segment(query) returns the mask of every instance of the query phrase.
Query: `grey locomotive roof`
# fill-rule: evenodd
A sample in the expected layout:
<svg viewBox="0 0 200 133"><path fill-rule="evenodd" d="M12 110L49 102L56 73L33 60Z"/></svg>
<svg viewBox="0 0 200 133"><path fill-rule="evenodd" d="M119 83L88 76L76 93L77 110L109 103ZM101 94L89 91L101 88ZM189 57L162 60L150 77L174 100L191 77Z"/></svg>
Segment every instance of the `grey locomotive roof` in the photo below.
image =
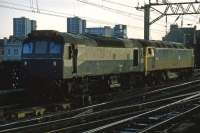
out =
<svg viewBox="0 0 200 133"><path fill-rule="evenodd" d="M82 44L92 46L97 46L98 44L92 39L82 35L78 35L67 33L61 33L60 35L64 38L65 44L66 42L69 43Z"/></svg>
<svg viewBox="0 0 200 133"><path fill-rule="evenodd" d="M84 45L100 47L136 47L151 46L158 47L177 48L184 48L186 47L182 44L178 43L167 42L159 41L147 41L140 39L122 39L111 37L106 37L88 34L80 35L76 35L68 33L64 33L51 30L42 30L40 31L35 31L30 34L29 35L29 39L34 38L47 38L47 39L59 41L63 43L73 43L81 45Z"/></svg>

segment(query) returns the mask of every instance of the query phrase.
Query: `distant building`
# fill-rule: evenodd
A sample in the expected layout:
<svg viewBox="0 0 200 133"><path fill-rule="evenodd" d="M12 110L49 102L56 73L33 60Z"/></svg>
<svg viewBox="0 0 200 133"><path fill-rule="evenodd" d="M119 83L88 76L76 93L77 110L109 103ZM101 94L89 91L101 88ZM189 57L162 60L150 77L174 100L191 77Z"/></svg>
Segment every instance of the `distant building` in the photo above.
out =
<svg viewBox="0 0 200 133"><path fill-rule="evenodd" d="M24 37L26 36L34 30L36 30L37 25L35 20L31 20L27 18L23 17L19 18L14 18L13 21L13 33L14 37L18 37L19 38Z"/></svg>
<svg viewBox="0 0 200 133"><path fill-rule="evenodd" d="M18 38L11 36L9 39L4 41L4 47L3 45L4 49L3 56L3 60L10 61L12 61L21 60L21 56L22 46L23 39L22 38Z"/></svg>
<svg viewBox="0 0 200 133"><path fill-rule="evenodd" d="M4 55L4 39L0 39L0 62L2 62Z"/></svg>
<svg viewBox="0 0 200 133"><path fill-rule="evenodd" d="M113 29L109 26L106 26L102 27L98 27L90 28L86 28L86 33L91 34L97 35L101 36L112 37L112 35Z"/></svg>
<svg viewBox="0 0 200 133"><path fill-rule="evenodd" d="M86 33L93 34L101 36L111 37L122 38L127 38L127 26L125 25L118 24L117 26L116 24L114 28L109 27L111 26L98 27L90 28L86 28Z"/></svg>
<svg viewBox="0 0 200 133"><path fill-rule="evenodd" d="M195 42L196 32L196 27L189 27L179 28L178 25L171 25L170 27L170 31L164 38L163 36L163 41L167 41L176 42L183 43L189 45L191 45L195 43L194 40Z"/></svg>
<svg viewBox="0 0 200 133"><path fill-rule="evenodd" d="M33 31L37 29L37 24L35 20L31 20L31 31Z"/></svg>
<svg viewBox="0 0 200 133"><path fill-rule="evenodd" d="M68 33L77 34L81 34L85 33L86 25L86 20L84 20L78 17L70 17L72 18L67 18L67 31Z"/></svg>
<svg viewBox="0 0 200 133"><path fill-rule="evenodd" d="M119 25L115 25L115 27L113 29L113 36L119 38L127 38L127 26L126 25L118 24Z"/></svg>

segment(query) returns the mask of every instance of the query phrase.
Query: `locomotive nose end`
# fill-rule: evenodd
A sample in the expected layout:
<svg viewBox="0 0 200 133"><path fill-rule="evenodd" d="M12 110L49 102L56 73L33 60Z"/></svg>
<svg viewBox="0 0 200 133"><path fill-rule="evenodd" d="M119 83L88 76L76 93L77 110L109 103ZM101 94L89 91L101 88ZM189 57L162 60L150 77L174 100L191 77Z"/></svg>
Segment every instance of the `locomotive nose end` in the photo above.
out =
<svg viewBox="0 0 200 133"><path fill-rule="evenodd" d="M62 61L60 60L44 59L46 60L24 60L23 63L24 69L26 70L27 76L32 77L38 77L38 79L40 78L48 80L53 80L62 79L62 71L61 67L62 65Z"/></svg>
<svg viewBox="0 0 200 133"><path fill-rule="evenodd" d="M56 102L63 101L64 97L63 97L62 93L59 88L61 86L57 80L55 80L47 79L46 76L37 76L27 79L26 86L27 91L30 96L31 99L36 103L42 104L45 103Z"/></svg>

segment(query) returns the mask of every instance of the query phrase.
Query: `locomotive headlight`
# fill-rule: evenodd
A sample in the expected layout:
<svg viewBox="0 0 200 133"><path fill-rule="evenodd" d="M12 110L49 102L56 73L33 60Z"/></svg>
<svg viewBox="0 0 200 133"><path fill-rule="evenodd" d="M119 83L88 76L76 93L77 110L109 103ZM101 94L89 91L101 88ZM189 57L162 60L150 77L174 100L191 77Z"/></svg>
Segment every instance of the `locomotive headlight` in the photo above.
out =
<svg viewBox="0 0 200 133"><path fill-rule="evenodd" d="M53 66L56 66L57 64L57 62L55 61L53 61Z"/></svg>
<svg viewBox="0 0 200 133"><path fill-rule="evenodd" d="M27 64L27 61L24 61L24 66L27 66L28 62Z"/></svg>

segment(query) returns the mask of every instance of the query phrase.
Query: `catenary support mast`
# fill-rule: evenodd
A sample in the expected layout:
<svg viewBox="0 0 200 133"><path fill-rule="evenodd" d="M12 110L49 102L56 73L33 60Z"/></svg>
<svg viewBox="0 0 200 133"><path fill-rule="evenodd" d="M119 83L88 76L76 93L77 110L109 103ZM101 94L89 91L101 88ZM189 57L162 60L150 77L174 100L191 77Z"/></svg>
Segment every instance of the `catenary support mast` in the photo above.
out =
<svg viewBox="0 0 200 133"><path fill-rule="evenodd" d="M162 2L158 2L158 0L157 0L154 2L151 1L153 0L149 0L149 3L141 7L137 7L137 9L143 9L144 11L144 38L145 40L149 40L150 32L150 26L159 20L164 17L175 15L187 15L196 14L200 14L200 0L196 0L188 2L169 2L166 0L162 0ZM156 18L152 20L150 20L150 16L151 8L154 11L158 12L160 15Z"/></svg>

